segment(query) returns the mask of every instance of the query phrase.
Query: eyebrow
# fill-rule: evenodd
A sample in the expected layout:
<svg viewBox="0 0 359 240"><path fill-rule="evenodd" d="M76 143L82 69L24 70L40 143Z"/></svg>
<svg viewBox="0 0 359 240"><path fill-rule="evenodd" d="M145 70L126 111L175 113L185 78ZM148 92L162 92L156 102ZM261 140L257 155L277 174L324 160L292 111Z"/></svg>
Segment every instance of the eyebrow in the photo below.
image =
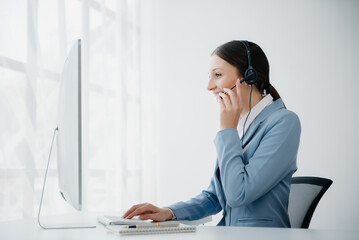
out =
<svg viewBox="0 0 359 240"><path fill-rule="evenodd" d="M221 68L215 68L211 70L211 72L215 71L216 69L220 69L224 70Z"/></svg>

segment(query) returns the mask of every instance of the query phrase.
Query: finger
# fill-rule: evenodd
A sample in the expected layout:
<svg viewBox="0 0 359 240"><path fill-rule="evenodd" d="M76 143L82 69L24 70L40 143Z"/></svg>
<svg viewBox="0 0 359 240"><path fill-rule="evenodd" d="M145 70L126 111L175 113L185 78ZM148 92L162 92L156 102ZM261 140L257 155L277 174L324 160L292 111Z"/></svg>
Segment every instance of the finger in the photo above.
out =
<svg viewBox="0 0 359 240"><path fill-rule="evenodd" d="M150 204L148 204L142 207L138 208L127 217L128 218L130 219L134 217L135 216L136 216L148 213L154 213L158 212L157 209L157 208Z"/></svg>
<svg viewBox="0 0 359 240"><path fill-rule="evenodd" d="M226 109L227 109L231 108L232 104L231 105L230 99L228 95L229 94L219 93L219 96L222 97L222 101L224 102L225 108Z"/></svg>
<svg viewBox="0 0 359 240"><path fill-rule="evenodd" d="M236 85L237 87L236 86L236 90L238 97L240 94L240 89L239 91L240 87L239 89L240 83L240 79L237 79Z"/></svg>
<svg viewBox="0 0 359 240"><path fill-rule="evenodd" d="M143 207L140 207L136 209L132 212L125 218L130 219L131 219L136 216L143 214L141 213L146 213L147 209L147 207L146 209L144 205Z"/></svg>
<svg viewBox="0 0 359 240"><path fill-rule="evenodd" d="M223 100L219 95L217 98L217 102L221 105L220 106L221 109L225 109L225 106Z"/></svg>
<svg viewBox="0 0 359 240"><path fill-rule="evenodd" d="M141 204L134 205L121 217L125 218L131 213L136 210L136 209L145 205L146 204L148 203L143 203Z"/></svg>
<svg viewBox="0 0 359 240"><path fill-rule="evenodd" d="M121 217L125 218L132 212L137 208L138 208L138 207L140 204L136 205L133 205L130 209L126 211L124 215Z"/></svg>
<svg viewBox="0 0 359 240"><path fill-rule="evenodd" d="M224 89L227 94L225 95L228 95L231 103L234 108L237 107L237 96L236 91L230 90L232 89L224 88Z"/></svg>
<svg viewBox="0 0 359 240"><path fill-rule="evenodd" d="M236 90L232 90L228 88L224 88L223 91L224 89L227 93L227 95L229 95L230 100L232 104L233 108L237 108L238 106L238 97L237 92Z"/></svg>
<svg viewBox="0 0 359 240"><path fill-rule="evenodd" d="M122 217L125 218L131 213L134 211L139 207L143 206L145 204L136 204L138 205L134 205L128 210L126 212Z"/></svg>

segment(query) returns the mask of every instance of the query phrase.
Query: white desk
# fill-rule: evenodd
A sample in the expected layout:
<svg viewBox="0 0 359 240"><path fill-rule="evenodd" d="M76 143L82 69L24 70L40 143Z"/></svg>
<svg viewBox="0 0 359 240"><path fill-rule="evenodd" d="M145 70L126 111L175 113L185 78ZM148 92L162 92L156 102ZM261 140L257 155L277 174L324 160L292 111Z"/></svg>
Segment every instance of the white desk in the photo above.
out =
<svg viewBox="0 0 359 240"><path fill-rule="evenodd" d="M36 219L29 219L25 220L21 220L4 222L0 222L0 240L22 239L31 240L55 240L59 239L64 240L72 239L81 240L106 239L129 239L133 240L142 239L164 239L168 240L175 239L181 240L194 239L212 240L213 239L225 240L229 239L264 240L278 240L282 239L299 240L307 239L330 240L355 240L359 239L359 230L324 230L290 229L268 228L227 227L205 226L199 226L196 233L183 233L143 235L116 235L108 232L104 226L98 223L96 228L90 229L78 229L56 230L43 230L38 225Z"/></svg>

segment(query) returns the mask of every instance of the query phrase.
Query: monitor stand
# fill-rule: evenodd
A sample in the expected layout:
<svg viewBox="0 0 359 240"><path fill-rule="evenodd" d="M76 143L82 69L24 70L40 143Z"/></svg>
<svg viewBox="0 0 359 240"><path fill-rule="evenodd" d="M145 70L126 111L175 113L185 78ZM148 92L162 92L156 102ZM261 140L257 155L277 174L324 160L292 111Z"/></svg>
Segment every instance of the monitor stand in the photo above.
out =
<svg viewBox="0 0 359 240"><path fill-rule="evenodd" d="M40 227L44 229L71 229L90 228L96 228L96 226L91 224L82 222L78 223L65 223L59 224L53 225L55 224L48 225L44 225L40 222L41 210L43 196L46 182L49 165L51 157L51 154L55 137L58 130L58 127L56 127L54 131L49 154L43 185L42 190L39 208L37 220Z"/></svg>

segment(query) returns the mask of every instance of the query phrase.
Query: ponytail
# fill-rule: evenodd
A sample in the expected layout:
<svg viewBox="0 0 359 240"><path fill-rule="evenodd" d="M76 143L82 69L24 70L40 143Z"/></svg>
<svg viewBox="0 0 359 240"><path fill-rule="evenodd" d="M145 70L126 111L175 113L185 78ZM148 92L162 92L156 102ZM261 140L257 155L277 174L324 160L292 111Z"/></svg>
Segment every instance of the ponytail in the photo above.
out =
<svg viewBox="0 0 359 240"><path fill-rule="evenodd" d="M267 88L268 93L272 96L274 101L275 101L280 98L280 96L276 89L271 85Z"/></svg>

